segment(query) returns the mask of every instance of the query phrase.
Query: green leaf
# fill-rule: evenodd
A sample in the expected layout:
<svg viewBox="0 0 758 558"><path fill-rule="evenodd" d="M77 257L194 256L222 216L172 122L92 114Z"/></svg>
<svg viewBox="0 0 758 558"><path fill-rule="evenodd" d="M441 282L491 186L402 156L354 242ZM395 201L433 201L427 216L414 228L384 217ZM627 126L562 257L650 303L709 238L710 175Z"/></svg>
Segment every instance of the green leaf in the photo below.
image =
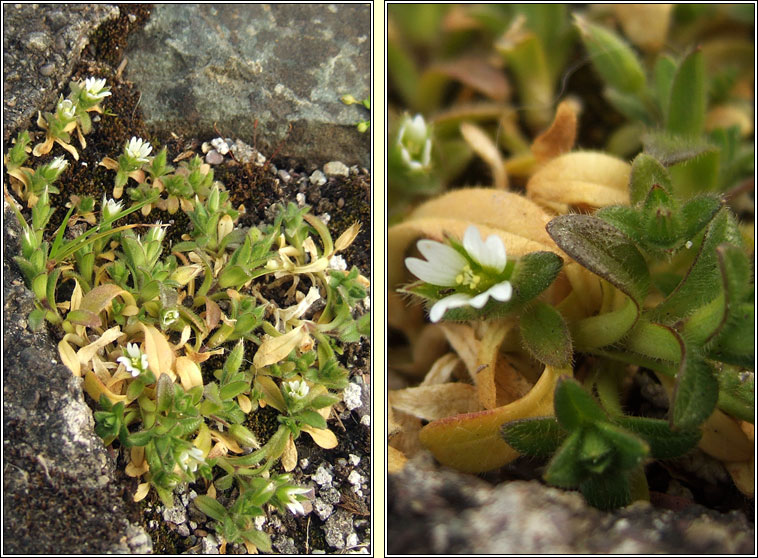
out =
<svg viewBox="0 0 758 558"><path fill-rule="evenodd" d="M623 93L639 93L644 89L646 82L645 74L641 63L632 48L616 34L601 26L590 23L575 13L575 23L579 30L590 59L596 71L607 85Z"/></svg>
<svg viewBox="0 0 758 558"><path fill-rule="evenodd" d="M686 276L673 292L650 313L653 321L669 325L676 322L696 308L714 299L722 289L720 273L718 267L716 252L716 247L725 242L729 242L734 236L739 234L736 230L736 225L725 208L719 211L706 230L704 238L697 256Z"/></svg>
<svg viewBox="0 0 758 558"><path fill-rule="evenodd" d="M154 430L150 429L149 430L145 430L128 435L127 441L129 446L146 446L155 435Z"/></svg>
<svg viewBox="0 0 758 558"><path fill-rule="evenodd" d="M142 393L144 389L145 385L143 381L139 377L131 382L127 390L126 396L129 401L133 400L138 398Z"/></svg>
<svg viewBox="0 0 758 558"><path fill-rule="evenodd" d="M631 501L631 497L628 476L612 471L605 475L593 475L586 478L580 485L580 489L586 500L592 506L602 510L610 510L628 505Z"/></svg>
<svg viewBox="0 0 758 558"><path fill-rule="evenodd" d="M561 368L569 368L573 352L570 334L565 321L559 312L549 305L542 302L537 302L529 306L521 315L520 322L520 331L522 340L525 347L534 358L550 366Z"/></svg>
<svg viewBox="0 0 758 558"><path fill-rule="evenodd" d="M680 211L683 229L682 236L684 240L691 240L711 221L723 204L721 199L713 195L702 195L691 199L684 203Z"/></svg>
<svg viewBox="0 0 758 558"><path fill-rule="evenodd" d="M220 388L219 395L222 400L230 400L240 394L244 392L250 388L250 384L249 381L235 381L230 383L229 383Z"/></svg>
<svg viewBox="0 0 758 558"><path fill-rule="evenodd" d="M671 328L651 322L643 316L635 325L624 340L624 345L628 350L656 359L664 360L673 363L679 363L681 359L681 348L677 336Z"/></svg>
<svg viewBox="0 0 758 558"><path fill-rule="evenodd" d="M517 260L510 279L513 289L513 299L520 304L532 300L550 286L562 268L563 260L553 252L540 251L527 254Z"/></svg>
<svg viewBox="0 0 758 558"><path fill-rule="evenodd" d="M161 374L157 381L156 394L156 408L157 412L164 412L171 408L173 402L174 392L174 385L170 377L166 374Z"/></svg>
<svg viewBox="0 0 758 558"><path fill-rule="evenodd" d="M42 327L44 323L45 317L45 311L36 307L35 309L31 311L28 317L29 328L30 327L32 331L39 331Z"/></svg>
<svg viewBox="0 0 758 558"><path fill-rule="evenodd" d="M754 372L750 371L742 371L735 367L725 366L718 375L719 389L718 407L730 414L747 422L754 423L754 401L755 395Z"/></svg>
<svg viewBox="0 0 758 558"><path fill-rule="evenodd" d="M567 434L560 426L555 418L551 417L521 419L504 423L501 429L501 436L512 448L524 455L539 457L548 457L554 454L566 438Z"/></svg>
<svg viewBox="0 0 758 558"><path fill-rule="evenodd" d="M716 406L718 398L718 382L714 375L713 367L704 359L688 348L685 354L677 376L677 381L673 396L673 401L669 413L669 421L674 429L689 429L694 428L705 422L712 413Z"/></svg>
<svg viewBox="0 0 758 558"><path fill-rule="evenodd" d="M601 474L607 470L614 462L615 453L613 445L608 441L606 436L601 435L598 427L604 423L597 423L597 425L584 429L584 435L579 458L583 468L590 474L595 475Z"/></svg>
<svg viewBox="0 0 758 558"><path fill-rule="evenodd" d="M644 417L622 416L615 419L615 423L625 429L635 433L646 441L650 449L650 456L656 459L669 459L678 457L686 453L696 446L701 437L702 433L699 429L678 430L674 431L670 427L668 421Z"/></svg>
<svg viewBox="0 0 758 558"><path fill-rule="evenodd" d="M754 329L755 324L754 317L754 304L750 302L730 307L728 322L718 333L706 349L707 357L723 362L751 369L754 365L755 336Z"/></svg>
<svg viewBox="0 0 758 558"><path fill-rule="evenodd" d="M722 278L722 280L729 304L733 304L746 301L751 298L754 290L751 279L753 274L750 262L744 251L740 248L732 244L725 243L716 247L717 256Z"/></svg>
<svg viewBox="0 0 758 558"><path fill-rule="evenodd" d="M295 417L304 423L318 429L323 429L327 427L326 421L320 414L315 411L305 410L297 414Z"/></svg>
<svg viewBox="0 0 758 558"><path fill-rule="evenodd" d="M653 72L654 78L654 91L657 104L664 122L667 120L667 114L671 95L670 95L673 82L677 69L677 63L669 56L661 53L656 60Z"/></svg>
<svg viewBox="0 0 758 558"><path fill-rule="evenodd" d="M644 242L642 235L643 228L640 213L634 208L626 206L607 206L596 211L594 215L613 226L637 243L640 244Z"/></svg>
<svg viewBox="0 0 758 558"><path fill-rule="evenodd" d="M598 422L604 422L608 420L606 415L600 406L590 394L574 379L567 377L561 377L558 381L554 396L554 405L556 417L560 425L568 431L573 431L587 425L592 425Z"/></svg>
<svg viewBox="0 0 758 558"><path fill-rule="evenodd" d="M242 266L238 265L232 265L224 268L219 275L218 280L218 284L220 288L226 288L233 287L237 288L241 286L250 279L250 276Z"/></svg>
<svg viewBox="0 0 758 558"><path fill-rule="evenodd" d="M650 155L667 167L689 160L706 153L717 150L703 138L680 137L664 131L650 131L644 135L642 139L644 147L644 152Z"/></svg>
<svg viewBox="0 0 758 558"><path fill-rule="evenodd" d="M583 266L611 283L633 299L637 307L641 306L649 288L650 280L648 269L644 258L632 241L619 230L599 218L589 215L571 214L556 217L548 223L547 230L550 235L562 249Z"/></svg>
<svg viewBox="0 0 758 558"><path fill-rule="evenodd" d="M268 534L255 528L253 528L242 532L241 536L256 546L260 550L267 553L272 552L272 548L270 538Z"/></svg>
<svg viewBox="0 0 758 558"><path fill-rule="evenodd" d="M620 340L627 334L637 321L639 313L637 308L631 299L627 297L622 307L617 310L589 317L570 323L569 326L574 346L577 351L587 351L610 345Z"/></svg>
<svg viewBox="0 0 758 558"><path fill-rule="evenodd" d="M194 500L194 504L198 509L207 516L218 521L223 521L228 515L226 508L216 500L206 495L198 495Z"/></svg>
<svg viewBox="0 0 758 558"><path fill-rule="evenodd" d="M679 135L697 137L701 135L704 128L707 104L707 98L705 64L702 52L698 49L685 58L674 77L671 87L670 99L666 116L666 131Z"/></svg>
<svg viewBox="0 0 758 558"><path fill-rule="evenodd" d="M551 460L544 475L545 480L549 483L553 485L565 488L571 488L577 486L585 476L585 472L579 460L583 438L583 434L582 429L577 429L569 435L560 447Z"/></svg>
<svg viewBox="0 0 758 558"><path fill-rule="evenodd" d="M702 193L717 190L719 185L720 152L716 149L711 149L690 160L679 163L670 167L670 172L674 194L680 199L688 199Z"/></svg>

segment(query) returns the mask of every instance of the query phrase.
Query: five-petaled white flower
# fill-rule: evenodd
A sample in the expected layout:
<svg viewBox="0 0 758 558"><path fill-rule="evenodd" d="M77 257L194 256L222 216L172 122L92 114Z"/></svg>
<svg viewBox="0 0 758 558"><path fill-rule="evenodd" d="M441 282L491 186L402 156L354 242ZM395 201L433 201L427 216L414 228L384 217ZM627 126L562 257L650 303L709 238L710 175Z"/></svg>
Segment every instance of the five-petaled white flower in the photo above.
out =
<svg viewBox="0 0 758 558"><path fill-rule="evenodd" d="M426 239L418 241L417 247L426 260L415 258L406 258L405 263L409 270L421 280L436 286L463 288L466 292L457 292L437 301L430 310L430 318L433 323L439 321L448 309L469 306L479 309L485 305L489 297L502 302L510 300L512 293L512 284L506 280L496 278L504 272L507 260L505 246L498 236L490 235L484 242L477 227L471 225L466 229L463 239L463 247L470 259L476 265L473 269L470 260L449 245Z"/></svg>
<svg viewBox="0 0 758 558"><path fill-rule="evenodd" d="M128 343L125 351L125 355L118 358L117 362L124 365L127 371L131 373L133 377L139 376L142 372L147 371L149 365L147 355L142 352L136 343Z"/></svg>
<svg viewBox="0 0 758 558"><path fill-rule="evenodd" d="M308 493L311 489L302 487L290 486L280 488L277 492L277 497L288 509L292 513L296 515L299 514L305 515L305 511L300 501L295 497L298 495Z"/></svg>
<svg viewBox="0 0 758 558"><path fill-rule="evenodd" d="M99 79L94 77L90 77L85 80L83 85L85 97L91 101L97 101L101 100L107 96L111 95L110 91L104 89L106 81L105 79Z"/></svg>
<svg viewBox="0 0 758 558"><path fill-rule="evenodd" d="M288 396L294 400L302 399L308 395L309 391L309 387L305 381L306 380L292 380L294 381L284 382L283 384L283 388L285 392Z"/></svg>
<svg viewBox="0 0 758 558"><path fill-rule="evenodd" d="M61 172L67 167L68 163L63 156L58 156L52 160L49 164L50 168L55 170Z"/></svg>
<svg viewBox="0 0 758 558"><path fill-rule="evenodd" d="M169 326L178 320L180 316L177 309L167 309L162 312L161 317L161 325L165 328Z"/></svg>
<svg viewBox="0 0 758 558"><path fill-rule="evenodd" d="M422 171L429 167L431 160L431 155L432 143L430 131L422 115L418 113L415 117L405 116L400 126L398 134L398 142L400 146L400 154L403 161L411 171Z"/></svg>
<svg viewBox="0 0 758 558"><path fill-rule="evenodd" d="M148 162L148 157L152 150L152 147L149 142L133 136L130 141L126 145L125 150L125 154L129 157L140 163L144 163Z"/></svg>

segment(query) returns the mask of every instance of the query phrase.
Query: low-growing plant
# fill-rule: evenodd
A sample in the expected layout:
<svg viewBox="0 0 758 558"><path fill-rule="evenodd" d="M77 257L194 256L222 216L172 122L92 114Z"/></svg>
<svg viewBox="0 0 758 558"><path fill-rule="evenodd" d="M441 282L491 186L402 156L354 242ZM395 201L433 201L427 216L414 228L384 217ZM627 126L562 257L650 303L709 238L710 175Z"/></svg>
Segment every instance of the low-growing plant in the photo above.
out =
<svg viewBox="0 0 758 558"><path fill-rule="evenodd" d="M337 362L335 350L368 334L368 315L353 317L356 304L367 296L368 282L355 268L350 272L330 267L330 260L353 242L359 226L352 226L333 243L327 227L305 207L282 206L272 225L242 229L237 223L243 209L232 209L225 187L213 179L213 171L198 156L170 167L165 147L153 156L151 143L132 136L117 160L106 158L100 164L115 172L113 196L119 199L126 190L130 201L102 198L99 207L92 197L73 195L66 215L56 232L46 228L54 211L55 182L67 166L63 156L31 169L28 165L30 134L22 131L5 159L13 190L31 209L30 223L11 200L22 227L21 254L14 257L37 301L28 321L37 329L47 320L61 337L58 346L61 360L83 383L85 390L100 407L95 413L96 431L107 445L115 444L127 457L126 474L140 480L134 499L139 502L153 489L167 507L174 507L174 490L184 483L202 483L208 494L197 497L196 506L216 522L218 533L228 542L243 542L251 552L272 550L268 536L252 522L269 504L283 511L303 513L302 501L308 489L292 484L291 476L271 470L279 462L287 473L297 465L296 439L305 431L324 448L333 448L339 442L326 423L350 376ZM43 122L47 140L33 151L34 157L46 154L56 142L77 158L68 133L78 129L82 150L93 122L87 117L109 93L103 81L92 78L72 87L72 91ZM120 220L138 210L145 218L156 209L172 213L182 210L192 225L177 243L167 241L167 224L119 225ZM265 405L278 411L278 429L262 446L251 428L253 414ZM267 274L293 283L285 295L275 299L263 279ZM69 228L75 221L90 228L71 238ZM316 316L310 306L323 298L326 309ZM310 280L308 293L300 293L301 278ZM207 368L221 357L224 364L215 371ZM245 360L246 350L253 354L252 362Z"/></svg>

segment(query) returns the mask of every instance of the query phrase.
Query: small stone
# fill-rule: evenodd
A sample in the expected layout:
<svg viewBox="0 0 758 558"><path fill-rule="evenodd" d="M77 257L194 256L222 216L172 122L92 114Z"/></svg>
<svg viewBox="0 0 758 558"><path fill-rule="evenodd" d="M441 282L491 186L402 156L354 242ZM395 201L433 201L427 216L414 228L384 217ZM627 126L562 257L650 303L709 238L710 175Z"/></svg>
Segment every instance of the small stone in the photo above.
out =
<svg viewBox="0 0 758 558"><path fill-rule="evenodd" d="M291 175L285 170L283 169L279 169L277 173L280 179L285 183L289 183L291 179Z"/></svg>
<svg viewBox="0 0 758 558"><path fill-rule="evenodd" d="M211 144L208 142L203 142L201 146L201 151L205 154L209 152L212 148Z"/></svg>
<svg viewBox="0 0 758 558"><path fill-rule="evenodd" d="M202 549L202 554L219 554L219 547L220 545L216 538L212 535L208 535L202 539L201 543Z"/></svg>
<svg viewBox="0 0 758 558"><path fill-rule="evenodd" d="M187 537L190 535L190 531L187 525L185 524L180 524L182 525L178 525L176 531L179 535L183 537Z"/></svg>
<svg viewBox="0 0 758 558"><path fill-rule="evenodd" d="M330 472L325 468L324 464L321 464L314 475L312 475L312 479L320 486L331 486L332 482L332 476Z"/></svg>
<svg viewBox="0 0 758 558"><path fill-rule="evenodd" d="M224 156L214 149L207 153L205 159L207 163L213 165L217 165L223 162Z"/></svg>
<svg viewBox="0 0 758 558"><path fill-rule="evenodd" d="M350 533L347 537L345 543L346 541L346 546L347 548L351 548L355 547L359 544L359 540L357 534L355 533Z"/></svg>
<svg viewBox="0 0 758 558"><path fill-rule="evenodd" d="M326 521L333 512L333 506L327 503L320 498L316 498L313 502L313 509L318 516L322 521Z"/></svg>
<svg viewBox="0 0 758 558"><path fill-rule="evenodd" d="M47 77L51 75L52 75L55 70L55 66L51 62L40 67L39 71L41 75Z"/></svg>
<svg viewBox="0 0 758 558"><path fill-rule="evenodd" d="M137 17L135 14L128 14L128 18L130 23L134 23L136 21Z"/></svg>
<svg viewBox="0 0 758 558"><path fill-rule="evenodd" d="M348 477L348 482L355 487L361 488L359 487L363 482L363 478L356 470L352 470Z"/></svg>
<svg viewBox="0 0 758 558"><path fill-rule="evenodd" d="M54 45L56 50L61 51L62 51L66 49L66 43L63 37L59 36L56 40Z"/></svg>
<svg viewBox="0 0 758 558"><path fill-rule="evenodd" d="M345 203L345 202L344 198L340 197L337 202L337 207L341 209L342 208L344 207Z"/></svg>
<svg viewBox="0 0 758 558"><path fill-rule="evenodd" d="M304 193L301 192L296 194L296 200L299 207L304 207L306 198Z"/></svg>
<svg viewBox="0 0 758 558"><path fill-rule="evenodd" d="M309 460L306 458L304 458L300 460L300 468L303 470L307 469L307 468L309 464Z"/></svg>
<svg viewBox="0 0 758 558"><path fill-rule="evenodd" d="M354 383L350 383L343 392L343 400L347 408L352 411L353 410L360 407L362 403L361 398L361 387Z"/></svg>
<svg viewBox="0 0 758 558"><path fill-rule="evenodd" d="M342 176L346 177L349 176L349 168L343 163L339 161L332 161L325 164L323 168L323 172L328 176Z"/></svg>
<svg viewBox="0 0 758 558"><path fill-rule="evenodd" d="M165 509L163 512L163 517L165 521L174 523L178 525L186 522L187 520L186 508L180 505Z"/></svg>
<svg viewBox="0 0 758 558"><path fill-rule="evenodd" d="M216 151L222 155L226 155L229 151L229 146L224 139L219 137L211 140L211 144L216 150Z"/></svg>
<svg viewBox="0 0 758 558"><path fill-rule="evenodd" d="M311 184L321 186L327 182L326 176L320 170L316 170L310 175L309 180Z"/></svg>
<svg viewBox="0 0 758 558"><path fill-rule="evenodd" d="M361 459L360 457L354 454L349 454L348 458L351 465L356 466L360 463Z"/></svg>
<svg viewBox="0 0 758 558"><path fill-rule="evenodd" d="M371 423L371 418L368 414L361 417L360 422L365 426L370 427Z"/></svg>

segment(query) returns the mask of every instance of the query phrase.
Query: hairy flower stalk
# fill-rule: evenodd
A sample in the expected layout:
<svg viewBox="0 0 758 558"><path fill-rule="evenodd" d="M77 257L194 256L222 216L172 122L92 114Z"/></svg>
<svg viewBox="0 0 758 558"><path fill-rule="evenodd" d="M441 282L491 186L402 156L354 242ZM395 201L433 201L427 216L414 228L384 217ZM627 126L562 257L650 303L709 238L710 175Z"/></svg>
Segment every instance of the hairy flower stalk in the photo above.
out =
<svg viewBox="0 0 758 558"><path fill-rule="evenodd" d="M439 242L425 239L418 242L417 247L426 260L415 258L406 258L405 263L409 270L421 280L432 285L454 288L456 292L437 301L432 307L430 314L431 322L438 322L448 309L469 306L479 309L485 305L490 297L501 302L510 300L512 293L512 284L502 277L507 261L505 246L497 235L490 235L484 242L477 227L471 225L466 229L463 239L463 249L465 256L453 247Z"/></svg>

